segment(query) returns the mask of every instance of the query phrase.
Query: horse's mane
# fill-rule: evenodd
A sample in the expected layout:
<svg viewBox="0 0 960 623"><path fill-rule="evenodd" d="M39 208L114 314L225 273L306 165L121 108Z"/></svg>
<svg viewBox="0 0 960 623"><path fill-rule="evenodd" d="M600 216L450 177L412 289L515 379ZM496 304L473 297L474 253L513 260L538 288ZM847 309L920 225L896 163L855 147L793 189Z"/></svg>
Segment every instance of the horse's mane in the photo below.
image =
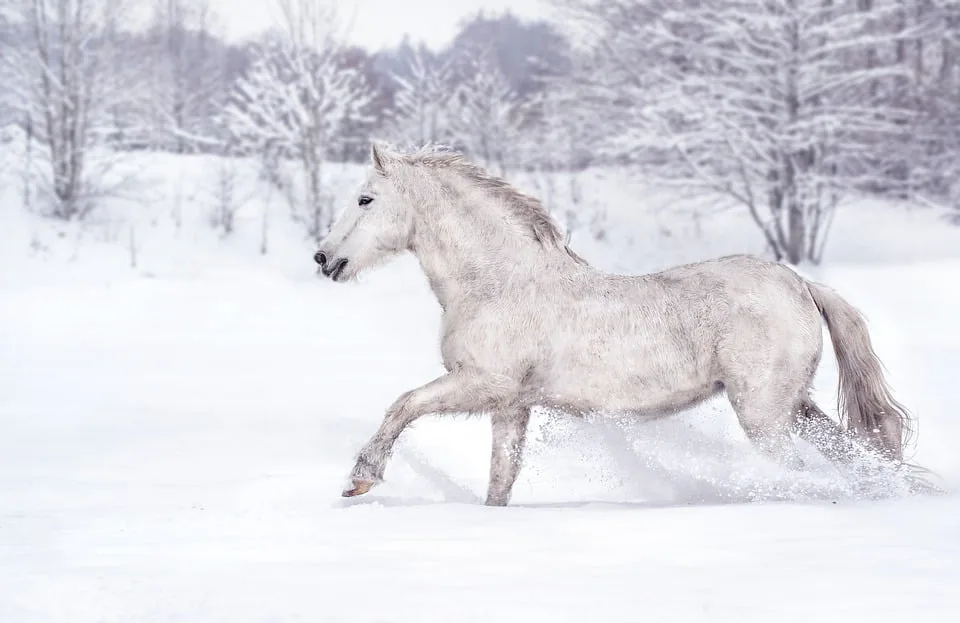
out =
<svg viewBox="0 0 960 623"><path fill-rule="evenodd" d="M473 184L502 201L514 216L528 229L535 240L544 246L565 250L572 258L581 263L586 262L566 246L563 235L540 200L519 190L502 178L491 174L483 168L469 161L460 153L449 148L436 145L426 145L414 151L401 155L402 159L407 163L431 168L452 170Z"/></svg>

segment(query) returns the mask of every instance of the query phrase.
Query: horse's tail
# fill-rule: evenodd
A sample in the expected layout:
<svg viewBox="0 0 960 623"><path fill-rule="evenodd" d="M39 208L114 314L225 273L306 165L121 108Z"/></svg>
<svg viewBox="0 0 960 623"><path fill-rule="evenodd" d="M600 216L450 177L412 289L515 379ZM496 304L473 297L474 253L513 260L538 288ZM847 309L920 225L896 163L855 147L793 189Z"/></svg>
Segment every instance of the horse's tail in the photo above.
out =
<svg viewBox="0 0 960 623"><path fill-rule="evenodd" d="M881 362L874 351L864 318L859 311L833 290L821 284L807 282L807 286L827 326L835 353L839 371L839 411L841 422L847 430L863 439L867 444L889 458L902 463L905 450L913 433L914 418L892 395L884 376Z"/></svg>

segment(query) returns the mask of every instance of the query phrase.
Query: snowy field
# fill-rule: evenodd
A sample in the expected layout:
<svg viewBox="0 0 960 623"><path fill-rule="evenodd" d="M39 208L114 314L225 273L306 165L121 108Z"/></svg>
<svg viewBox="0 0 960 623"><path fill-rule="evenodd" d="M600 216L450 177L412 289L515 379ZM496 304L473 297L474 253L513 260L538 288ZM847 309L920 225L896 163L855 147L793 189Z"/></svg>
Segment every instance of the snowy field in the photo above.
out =
<svg viewBox="0 0 960 623"><path fill-rule="evenodd" d="M914 460L936 471L948 493L934 498L899 496L895 485L851 482L810 453L810 469L796 474L768 464L752 451L723 400L673 419L650 424L561 420L535 415L527 460L508 508L483 507L491 433L484 418L428 418L403 436L382 485L361 498L339 497L354 455L398 394L439 374L438 309L415 263L407 257L349 286L316 279L312 246L258 188L251 188L233 236L223 241L210 227L206 160L169 157L157 163L161 181L142 193L140 204L113 205L85 229L51 224L24 213L14 182L0 192L0 619L3 623L314 622L326 623L519 621L953 622L960 616L960 415L955 408L960 357L960 228L946 226L933 211L859 201L838 214L824 265L810 274L834 286L867 314L874 340L898 397L917 413L921 425ZM736 213L721 212L698 219L668 209L665 199L617 173L600 171L584 177L586 209L605 206L607 236L601 242L578 230L572 245L595 264L617 271L645 271L724 253L761 250L752 225ZM829 346L818 376L817 398L825 407L836 403L836 370ZM259 253L263 209L273 209L267 255Z"/></svg>

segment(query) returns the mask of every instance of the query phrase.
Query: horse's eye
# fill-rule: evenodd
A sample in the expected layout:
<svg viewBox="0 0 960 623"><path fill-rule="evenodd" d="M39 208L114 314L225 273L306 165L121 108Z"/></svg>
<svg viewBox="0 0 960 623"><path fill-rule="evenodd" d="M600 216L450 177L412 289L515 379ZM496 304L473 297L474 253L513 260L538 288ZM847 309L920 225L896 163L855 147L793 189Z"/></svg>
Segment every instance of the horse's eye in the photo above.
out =
<svg viewBox="0 0 960 623"><path fill-rule="evenodd" d="M369 196L364 195L359 198L358 205L362 206L366 206L367 205L373 201L373 198Z"/></svg>

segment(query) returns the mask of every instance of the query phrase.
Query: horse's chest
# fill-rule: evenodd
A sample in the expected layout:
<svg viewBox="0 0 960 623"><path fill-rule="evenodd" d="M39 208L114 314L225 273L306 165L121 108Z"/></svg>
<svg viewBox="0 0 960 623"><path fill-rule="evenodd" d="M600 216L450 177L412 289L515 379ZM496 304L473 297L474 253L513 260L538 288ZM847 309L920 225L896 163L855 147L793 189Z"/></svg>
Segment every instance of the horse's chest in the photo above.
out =
<svg viewBox="0 0 960 623"><path fill-rule="evenodd" d="M443 324L441 340L441 354L445 368L449 371L457 367L461 367L466 364L471 350L465 340L466 334L460 322L448 321Z"/></svg>
<svg viewBox="0 0 960 623"><path fill-rule="evenodd" d="M466 318L452 315L445 316L442 327L441 348L441 355L447 371L460 367L500 368L511 358L515 356L519 346L517 339L506 334L502 323L492 325L475 316Z"/></svg>

